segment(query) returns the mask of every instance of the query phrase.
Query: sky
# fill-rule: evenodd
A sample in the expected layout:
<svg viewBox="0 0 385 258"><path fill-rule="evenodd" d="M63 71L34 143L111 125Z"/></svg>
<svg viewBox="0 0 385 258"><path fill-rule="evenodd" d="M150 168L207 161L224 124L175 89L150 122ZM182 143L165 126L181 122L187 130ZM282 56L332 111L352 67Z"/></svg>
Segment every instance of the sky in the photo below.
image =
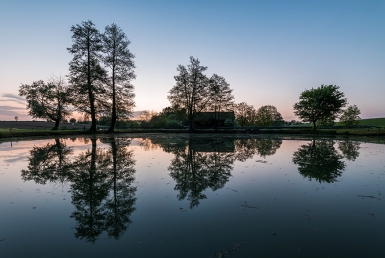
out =
<svg viewBox="0 0 385 258"><path fill-rule="evenodd" d="M385 0L298 1L276 0L269 1L247 0L199 0L169 1L155 0L125 1L111 0L107 1L87 0L43 1L0 0L0 120L13 120L16 115L22 120L31 120L27 113L25 100L18 96L19 85L47 79L51 76L67 75L72 56L67 50L72 44L70 27L90 19L102 33L106 26L115 23L123 30L131 42L130 51L135 55L136 73L137 78L132 82L135 87L136 110L147 110L160 111L170 104L167 98L168 92L175 84L176 69L179 64L188 65L190 56L200 59L202 65L209 67L205 73L209 76L215 73L224 77L232 89L236 102L246 102L257 109L263 105L275 105L285 120L299 119L293 115L293 105L299 100L299 96L304 90L318 87L322 84L339 86L351 106L355 103L361 111L361 118L385 117Z"/></svg>

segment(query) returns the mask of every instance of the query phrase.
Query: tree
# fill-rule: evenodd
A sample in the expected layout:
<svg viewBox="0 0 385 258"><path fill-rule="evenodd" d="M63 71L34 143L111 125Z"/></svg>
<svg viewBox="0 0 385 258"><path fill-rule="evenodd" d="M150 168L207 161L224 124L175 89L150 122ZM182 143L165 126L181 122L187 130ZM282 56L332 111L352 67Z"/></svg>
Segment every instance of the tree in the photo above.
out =
<svg viewBox="0 0 385 258"><path fill-rule="evenodd" d="M342 116L341 114L340 121L341 123L346 125L349 126L357 124L361 123L360 122L359 120L362 119L358 116L362 113L361 112L356 105L352 105L354 106L348 106L346 110L344 110Z"/></svg>
<svg viewBox="0 0 385 258"><path fill-rule="evenodd" d="M256 115L256 111L252 105L248 105L247 103L243 102L239 103L234 105L234 111L236 119L239 125L242 127L244 126L253 124L255 121Z"/></svg>
<svg viewBox="0 0 385 258"><path fill-rule="evenodd" d="M134 87L130 82L136 77L133 70L135 66L133 59L135 56L129 51L128 46L130 42L125 34L115 23L110 26L106 26L104 34L102 35L103 43L103 51L105 55L103 57L103 63L110 69L111 73L109 77L108 92L111 98L111 123L108 132L113 133L117 119L122 118L128 118L132 113L135 103L132 99L136 96L133 92Z"/></svg>
<svg viewBox="0 0 385 258"><path fill-rule="evenodd" d="M202 73L207 70L207 67L200 65L200 61L198 59L194 59L191 55L190 60L190 64L186 66L180 65L177 67L178 75L174 76L176 83L173 87L169 92L168 98L172 106L179 104L181 107L186 109L190 130L194 129L193 128L193 119L202 111L208 107L208 104L212 97L210 90L210 86L209 79Z"/></svg>
<svg viewBox="0 0 385 258"><path fill-rule="evenodd" d="M263 126L265 126L280 125L284 124L284 122L281 114L278 112L276 107L271 105L266 105L261 107L257 110L256 117L256 125Z"/></svg>
<svg viewBox="0 0 385 258"><path fill-rule="evenodd" d="M215 74L210 78L211 90L213 95L211 100L209 104L209 109L214 111L216 121L215 126L215 130L217 130L218 122L220 116L220 112L232 110L234 103L234 97L232 94L233 89L232 91L229 86L231 86L226 82L225 78L216 74Z"/></svg>
<svg viewBox="0 0 385 258"><path fill-rule="evenodd" d="M71 47L66 49L74 56L72 60L69 64L69 72L70 70L69 80L71 84L71 90L72 96L71 101L74 107L76 107L78 111L89 114L91 117L91 123L90 132L96 132L96 117L97 111L101 110L106 105L105 100L105 95L106 91L104 85L107 81L107 73L105 69L100 66L101 52L103 47L100 34L93 23L89 20L80 25L72 26L71 31L73 32L72 39L73 43Z"/></svg>
<svg viewBox="0 0 385 258"><path fill-rule="evenodd" d="M70 123L74 123L72 124L76 123L76 119L75 118L71 118L70 121Z"/></svg>
<svg viewBox="0 0 385 258"><path fill-rule="evenodd" d="M16 116L14 117L15 121L18 121L18 116Z"/></svg>
<svg viewBox="0 0 385 258"><path fill-rule="evenodd" d="M22 84L19 89L19 96L25 96L27 101L27 108L29 108L29 114L34 118L43 118L51 120L55 122L55 124L52 130L58 130L59 124L65 117L71 113L67 105L69 100L68 92L68 88L63 78L61 77L53 77L46 83L42 80L33 82L32 85Z"/></svg>
<svg viewBox="0 0 385 258"><path fill-rule="evenodd" d="M327 118L335 116L341 112L341 108L345 107L348 99L344 98L344 93L339 90L339 86L333 85L322 85L315 89L307 90L303 91L300 96L300 101L294 105L294 113L299 117L305 122L311 122L313 125L313 130L316 130L316 124L318 120Z"/></svg>

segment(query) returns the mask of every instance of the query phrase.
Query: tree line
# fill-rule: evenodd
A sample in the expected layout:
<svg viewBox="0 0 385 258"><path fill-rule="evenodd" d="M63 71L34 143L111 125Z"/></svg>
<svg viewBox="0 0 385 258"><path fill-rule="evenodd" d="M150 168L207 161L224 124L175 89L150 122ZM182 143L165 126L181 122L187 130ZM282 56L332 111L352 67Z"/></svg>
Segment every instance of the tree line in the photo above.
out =
<svg viewBox="0 0 385 258"><path fill-rule="evenodd" d="M72 46L66 49L73 57L69 65L69 74L65 77L52 76L46 83L42 80L36 81L31 84L21 84L18 94L26 98L30 116L37 118L44 118L55 122L53 130L58 130L59 124L75 111L91 118L90 132L97 132L96 124L98 119L108 121L109 127L108 132L113 133L118 121L129 121L135 106L134 95L134 87L131 82L136 78L134 58L128 47L130 43L125 33L115 23L106 27L103 33L99 32L90 20L71 27L72 37ZM216 130L220 119L225 120L223 126L283 126L285 122L275 106L271 105L266 105L257 109L245 102L235 103L230 85L223 76L215 74L209 77L205 73L208 68L201 65L197 58L191 57L188 66L178 65L177 70L178 74L174 76L175 84L168 93L169 107L165 108L159 113L142 112L141 121L145 124L160 127L173 128L188 124L189 129L193 130L198 116L206 112L211 112ZM314 131L319 125L332 125L338 116L343 123L350 125L357 123L359 119L360 110L354 105L342 110L347 104L347 100L337 85L322 85L316 89L306 90L300 94L300 101L293 106L294 112L302 121L312 123ZM224 112L234 112L235 120L224 117Z"/></svg>

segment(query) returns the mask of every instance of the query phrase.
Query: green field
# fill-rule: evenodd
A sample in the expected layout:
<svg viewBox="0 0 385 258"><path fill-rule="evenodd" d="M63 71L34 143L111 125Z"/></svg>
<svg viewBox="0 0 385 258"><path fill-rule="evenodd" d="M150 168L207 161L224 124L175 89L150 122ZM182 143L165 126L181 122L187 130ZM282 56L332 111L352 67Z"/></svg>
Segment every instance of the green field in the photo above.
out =
<svg viewBox="0 0 385 258"><path fill-rule="evenodd" d="M374 126L385 127L385 118L373 118L369 119L364 119L360 120L360 125L365 125Z"/></svg>

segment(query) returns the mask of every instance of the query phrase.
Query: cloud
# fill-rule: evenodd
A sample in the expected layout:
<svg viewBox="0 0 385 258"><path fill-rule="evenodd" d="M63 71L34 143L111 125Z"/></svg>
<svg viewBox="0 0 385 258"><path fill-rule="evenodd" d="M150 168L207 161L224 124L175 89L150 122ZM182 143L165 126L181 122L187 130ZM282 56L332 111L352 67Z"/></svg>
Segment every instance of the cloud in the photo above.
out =
<svg viewBox="0 0 385 258"><path fill-rule="evenodd" d="M14 111L15 110L26 110L26 108L24 107L6 106L0 106L0 110Z"/></svg>
<svg viewBox="0 0 385 258"><path fill-rule="evenodd" d="M19 96L14 94L8 93L4 93L6 94L2 94L2 97L5 97L11 99L25 102L26 101L25 98Z"/></svg>

